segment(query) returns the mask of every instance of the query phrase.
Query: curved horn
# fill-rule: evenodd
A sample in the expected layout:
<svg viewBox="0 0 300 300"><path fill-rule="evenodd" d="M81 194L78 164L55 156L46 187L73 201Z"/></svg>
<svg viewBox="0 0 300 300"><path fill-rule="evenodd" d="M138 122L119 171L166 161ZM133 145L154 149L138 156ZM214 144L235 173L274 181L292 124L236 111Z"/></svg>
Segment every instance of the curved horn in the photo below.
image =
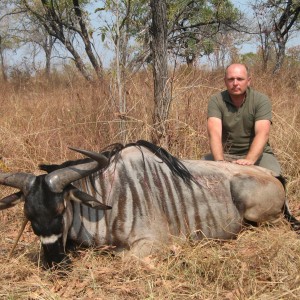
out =
<svg viewBox="0 0 300 300"><path fill-rule="evenodd" d="M72 166L71 166L51 172L50 174L46 175L45 180L52 191L58 193L63 192L64 188L69 184L77 180L85 177L99 170L103 167L98 162L94 161L91 162Z"/></svg>
<svg viewBox="0 0 300 300"><path fill-rule="evenodd" d="M68 148L74 151L78 152L88 157L89 157L98 162L101 167L102 168L106 166L108 162L108 158L105 156L103 154L91 151L85 150L70 147Z"/></svg>
<svg viewBox="0 0 300 300"><path fill-rule="evenodd" d="M26 173L0 173L0 184L12 187L19 189L26 195L29 189L32 185L35 180L36 176Z"/></svg>

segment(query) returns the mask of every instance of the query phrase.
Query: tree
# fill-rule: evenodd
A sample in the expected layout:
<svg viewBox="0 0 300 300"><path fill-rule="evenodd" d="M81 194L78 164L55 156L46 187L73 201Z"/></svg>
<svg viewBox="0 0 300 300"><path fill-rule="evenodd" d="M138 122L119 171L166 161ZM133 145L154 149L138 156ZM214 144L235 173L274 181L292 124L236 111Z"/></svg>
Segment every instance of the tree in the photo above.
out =
<svg viewBox="0 0 300 300"><path fill-rule="evenodd" d="M0 8L4 15L0 16L1 38L0 54L2 65L4 67L4 51L14 49L12 50L17 50L17 48L25 46L33 46L33 50L31 53L34 59L42 48L45 53L45 73L48 78L50 71L50 65L51 55L55 43L55 39L49 35L33 15L26 13L28 12L20 7L20 0L2 0ZM4 29L5 25L7 27L6 32ZM6 68L2 68L3 71Z"/></svg>
<svg viewBox="0 0 300 300"><path fill-rule="evenodd" d="M149 8L148 1L144 0L103 0L101 5L94 12L99 13L99 17L101 21L101 25L96 30L100 31L102 42L109 41L109 45L113 47L110 49L114 51L114 56L110 65L112 78L113 80L111 87L112 87L114 103L120 119L119 125L121 138L123 143L126 143L127 138L126 121L127 106L126 99L126 93L128 78L131 73L138 68L134 57L138 43L139 33L142 27L141 21L142 23L145 18L145 14L149 14Z"/></svg>
<svg viewBox="0 0 300 300"><path fill-rule="evenodd" d="M284 61L286 50L286 45L293 31L297 30L299 25L300 4L300 0L289 0L285 1L277 0L258 0L252 5L258 24L258 32L260 37L260 41L262 53L263 67L265 69L267 68L267 64L270 59L270 55L272 46L273 44L276 55L276 61L273 70L274 73L278 72L281 68Z"/></svg>
<svg viewBox="0 0 300 300"><path fill-rule="evenodd" d="M5 64L4 52L6 48L4 39L3 38L1 34L0 35L0 66L1 70L2 78L4 81L7 81L8 77L7 74L7 70Z"/></svg>
<svg viewBox="0 0 300 300"><path fill-rule="evenodd" d="M239 12L229 0L204 0L200 1L182 0L168 1L169 41L169 48L171 52L177 56L184 58L187 64L191 65L200 57L204 55L208 55L213 52L214 47L219 43L215 38L218 33L225 33L232 29L233 26L240 16Z"/></svg>
<svg viewBox="0 0 300 300"><path fill-rule="evenodd" d="M45 74L48 79L50 77L51 65L51 60L52 52L54 45L56 41L56 38L50 35L46 34L45 33L44 38L43 38L35 42L44 50L46 62L45 65Z"/></svg>
<svg viewBox="0 0 300 300"><path fill-rule="evenodd" d="M152 39L151 46L153 58L152 67L153 65L154 91L154 103L155 103L153 115L153 122L154 130L152 138L153 142L157 144L162 140L166 144L166 129L165 122L168 116L171 99L168 84L167 86L168 76L167 53L168 42L167 35L167 23L166 0L151 0L150 3L152 15L152 22L151 31Z"/></svg>
<svg viewBox="0 0 300 300"><path fill-rule="evenodd" d="M14 22L13 18L15 17L14 13L11 13L8 7L8 2L4 1L0 2L0 62L1 74L4 81L8 81L8 76L7 72L8 72L5 60L5 53L6 51L18 46L19 42L18 38L11 33L10 28L10 23Z"/></svg>
<svg viewBox="0 0 300 300"><path fill-rule="evenodd" d="M279 11L279 18L273 18L274 27L276 51L277 59L274 70L274 73L278 72L282 66L285 56L286 48L286 44L288 40L290 32L299 20L300 6L300 1L290 0L284 2L283 1L276 1L271 1L271 4L274 5L274 8Z"/></svg>
<svg viewBox="0 0 300 300"><path fill-rule="evenodd" d="M22 14L20 25L13 29L14 32L19 35L19 38L23 45L28 45L33 46L36 51L32 51L35 53L39 53L41 49L44 53L45 59L45 68L44 73L47 79L50 77L51 69L51 65L52 53L55 49L54 46L57 40L56 38L50 35L47 31L44 26L40 26L39 22L33 15L27 14Z"/></svg>
<svg viewBox="0 0 300 300"><path fill-rule="evenodd" d="M262 68L264 72L266 71L268 67L268 63L271 57L271 52L272 48L271 39L272 25L269 20L265 17L268 13L268 8L262 3L256 2L256 4L252 6L253 8L255 18L257 22L258 31L258 35L260 44L260 51L262 58Z"/></svg>
<svg viewBox="0 0 300 300"><path fill-rule="evenodd" d="M93 49L93 45L90 38L88 27L87 13L83 9L84 2L82 1L81 5L79 4L79 0L70 0L66 1L58 0L41 0L40 2L25 0L20 0L22 9L26 9L28 13L35 17L39 21L40 25L44 27L48 34L54 38L60 41L62 46L66 47L66 48L72 56L76 66L86 80L91 80L92 77L88 70L80 53L76 48L75 43L78 42L83 44L85 52L93 68L98 79L102 79L102 63L96 56Z"/></svg>

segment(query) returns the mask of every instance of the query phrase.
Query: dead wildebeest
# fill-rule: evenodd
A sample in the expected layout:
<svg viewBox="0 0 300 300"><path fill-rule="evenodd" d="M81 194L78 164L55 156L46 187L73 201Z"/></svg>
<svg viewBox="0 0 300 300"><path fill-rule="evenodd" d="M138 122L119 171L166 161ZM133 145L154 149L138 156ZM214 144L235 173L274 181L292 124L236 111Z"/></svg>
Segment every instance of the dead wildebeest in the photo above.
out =
<svg viewBox="0 0 300 300"><path fill-rule="evenodd" d="M40 176L24 173L0 173L0 184L17 188L21 190L0 200L0 209L5 209L23 201L25 217L31 222L34 233L39 236L43 247L46 265L50 267L67 260L66 247L67 241L72 241L85 246L111 245L117 250L126 250L127 254L142 257L169 242L171 236L181 236L196 239L208 238L219 239L231 239L239 233L245 223L259 223L276 219L283 213L295 228L299 228L299 222L288 212L284 186L269 170L255 166L242 166L232 163L197 160L178 160L165 150L145 141L140 141L124 146L118 144L109 151L98 153L76 149L90 158L66 162L61 165L42 165L41 169L49 172Z"/></svg>

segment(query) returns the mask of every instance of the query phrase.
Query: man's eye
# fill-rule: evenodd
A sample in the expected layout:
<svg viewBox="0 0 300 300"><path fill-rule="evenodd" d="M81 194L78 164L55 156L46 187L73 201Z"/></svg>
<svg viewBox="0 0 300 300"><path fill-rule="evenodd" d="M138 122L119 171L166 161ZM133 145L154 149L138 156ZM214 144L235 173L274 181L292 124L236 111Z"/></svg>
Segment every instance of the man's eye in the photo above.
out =
<svg viewBox="0 0 300 300"><path fill-rule="evenodd" d="M236 80L237 81L242 81L245 79L241 78L231 78L227 80L230 82L232 82Z"/></svg>

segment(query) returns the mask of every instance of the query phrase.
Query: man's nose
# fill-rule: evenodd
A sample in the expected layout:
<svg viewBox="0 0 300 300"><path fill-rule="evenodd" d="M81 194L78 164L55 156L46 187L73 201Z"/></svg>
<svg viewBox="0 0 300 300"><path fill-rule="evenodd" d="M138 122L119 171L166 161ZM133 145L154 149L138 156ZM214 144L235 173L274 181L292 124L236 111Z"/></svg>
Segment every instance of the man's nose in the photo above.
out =
<svg viewBox="0 0 300 300"><path fill-rule="evenodd" d="M238 80L236 79L234 79L233 82L234 85L237 85L238 84Z"/></svg>

